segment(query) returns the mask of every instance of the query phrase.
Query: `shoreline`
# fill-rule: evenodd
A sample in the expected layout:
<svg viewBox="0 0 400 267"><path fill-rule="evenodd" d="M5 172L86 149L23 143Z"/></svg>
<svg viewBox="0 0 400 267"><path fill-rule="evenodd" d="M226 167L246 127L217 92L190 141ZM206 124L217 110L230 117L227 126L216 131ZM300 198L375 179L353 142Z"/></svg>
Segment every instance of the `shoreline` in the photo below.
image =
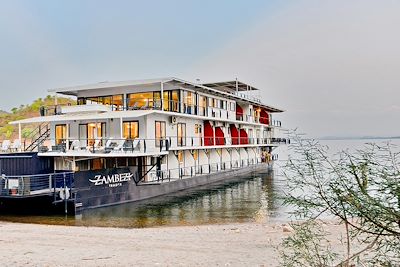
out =
<svg viewBox="0 0 400 267"><path fill-rule="evenodd" d="M282 240L290 234L290 229L286 229L286 224L272 223L247 223L225 224L190 226L175 226L144 228L115 228L29 224L5 222L0 222L0 260L7 265L18 266L142 266L279 266L279 255L278 248ZM332 236L339 236L343 227L327 222L326 227L332 232Z"/></svg>

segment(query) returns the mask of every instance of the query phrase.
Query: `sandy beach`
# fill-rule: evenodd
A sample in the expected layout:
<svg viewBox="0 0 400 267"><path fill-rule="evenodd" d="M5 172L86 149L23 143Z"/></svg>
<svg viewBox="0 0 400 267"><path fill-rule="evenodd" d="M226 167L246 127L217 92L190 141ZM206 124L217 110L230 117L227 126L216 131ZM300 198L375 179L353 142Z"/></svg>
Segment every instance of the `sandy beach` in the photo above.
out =
<svg viewBox="0 0 400 267"><path fill-rule="evenodd" d="M279 224L267 224L255 223L220 225L212 225L131 229L112 228L78 227L8 223L0 222L1 233L0 240L0 259L3 266L279 266L279 254L277 249L283 238L290 234L286 226ZM329 231L333 232L336 237L341 234L342 226L331 224L325 224ZM339 242L334 240L333 244L339 246Z"/></svg>

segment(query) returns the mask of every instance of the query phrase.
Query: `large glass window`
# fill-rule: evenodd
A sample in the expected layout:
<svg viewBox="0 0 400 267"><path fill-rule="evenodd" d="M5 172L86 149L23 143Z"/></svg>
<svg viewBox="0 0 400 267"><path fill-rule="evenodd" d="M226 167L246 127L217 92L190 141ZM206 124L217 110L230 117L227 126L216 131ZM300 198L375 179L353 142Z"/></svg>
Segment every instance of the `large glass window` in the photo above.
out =
<svg viewBox="0 0 400 267"><path fill-rule="evenodd" d="M139 138L139 125L138 121L131 121L129 122L124 122L123 125L123 137L126 139L132 139Z"/></svg>
<svg viewBox="0 0 400 267"><path fill-rule="evenodd" d="M105 96L85 97L87 98L82 97L78 98L77 104L79 105L92 104L99 104L108 105L113 107L113 110L123 110L123 95L111 95L109 96Z"/></svg>
<svg viewBox="0 0 400 267"><path fill-rule="evenodd" d="M56 144L58 145L64 143L67 137L67 128L65 124L61 124L63 125L56 125L55 128L55 134Z"/></svg>
<svg viewBox="0 0 400 267"><path fill-rule="evenodd" d="M184 91L183 95L184 113L191 114L196 114L196 94L193 92L188 91Z"/></svg>
<svg viewBox="0 0 400 267"><path fill-rule="evenodd" d="M186 124L184 123L178 123L177 126L177 142L178 146L185 146L186 144Z"/></svg>
<svg viewBox="0 0 400 267"><path fill-rule="evenodd" d="M114 108L114 110L123 110L124 108L124 106L123 95L115 95L113 96L112 97L112 104Z"/></svg>
<svg viewBox="0 0 400 267"><path fill-rule="evenodd" d="M206 116L207 114L207 97L203 96L199 96L199 115L202 116Z"/></svg>
<svg viewBox="0 0 400 267"><path fill-rule="evenodd" d="M180 112L180 91L178 90L173 90L175 91L171 91L170 104L170 111L176 112Z"/></svg>
<svg viewBox="0 0 400 267"><path fill-rule="evenodd" d="M154 97L153 92L149 92L145 93L138 93L128 94L127 97L127 101L128 109L132 110L141 109L152 109L154 106Z"/></svg>
<svg viewBox="0 0 400 267"><path fill-rule="evenodd" d="M106 137L106 131L105 133L106 128L105 123L88 123L86 127L87 127L87 143L90 147L91 146L94 144L95 144L96 140L100 140Z"/></svg>
<svg viewBox="0 0 400 267"><path fill-rule="evenodd" d="M156 121L155 124L155 136L156 146L159 147L162 142L166 139L166 122L164 121Z"/></svg>

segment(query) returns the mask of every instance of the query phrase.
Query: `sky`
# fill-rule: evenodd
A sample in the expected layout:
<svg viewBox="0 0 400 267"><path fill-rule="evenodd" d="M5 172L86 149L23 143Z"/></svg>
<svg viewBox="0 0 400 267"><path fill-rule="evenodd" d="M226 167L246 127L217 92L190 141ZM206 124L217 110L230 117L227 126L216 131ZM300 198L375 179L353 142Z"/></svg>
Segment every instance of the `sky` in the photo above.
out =
<svg viewBox="0 0 400 267"><path fill-rule="evenodd" d="M295 0L213 1L209 0L195 1L174 0L170 1L121 1L84 0L56 1L48 0L26 1L1 1L0 16L0 109L7 110L47 95L47 89L105 81L115 81L174 76L193 81L198 78L203 82L238 79L261 89L259 93L265 103L282 108L287 111L274 117L281 120L286 128L299 130L312 136L350 136L379 135L383 136L400 135L400 33L400 1L390 0Z"/></svg>

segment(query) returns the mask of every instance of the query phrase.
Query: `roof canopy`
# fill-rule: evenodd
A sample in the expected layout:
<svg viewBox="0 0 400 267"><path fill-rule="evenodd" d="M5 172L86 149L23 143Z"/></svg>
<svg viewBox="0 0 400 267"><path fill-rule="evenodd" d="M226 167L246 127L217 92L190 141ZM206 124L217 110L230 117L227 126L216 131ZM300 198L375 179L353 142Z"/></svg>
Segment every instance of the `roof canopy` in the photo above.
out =
<svg viewBox="0 0 400 267"><path fill-rule="evenodd" d="M282 112L284 110L267 105L262 104L258 101L246 98L233 93L238 89L240 91L260 90L241 82L233 81L204 84L199 84L172 77L167 78L137 80L114 82L103 82L92 84L77 86L61 88L50 89L49 92L57 93L74 96L77 96L79 91L95 90L102 89L111 89L144 85L149 85L167 83L180 87L194 90L216 95L219 96L238 101L242 101L249 102L258 106L266 108L270 112Z"/></svg>
<svg viewBox="0 0 400 267"><path fill-rule="evenodd" d="M225 81L227 82L222 82L208 83L202 84L207 87L208 87L227 92L244 91L249 91L260 90L245 83L238 81Z"/></svg>
<svg viewBox="0 0 400 267"><path fill-rule="evenodd" d="M106 112L101 112L79 113L67 114L47 116L35 117L30 118L17 121L16 120L9 123L15 125L20 124L40 123L47 122L63 122L79 120L96 120L107 119L130 118L137 118L151 114L156 112L153 110L139 110L137 111L126 111L112 112L114 111Z"/></svg>

